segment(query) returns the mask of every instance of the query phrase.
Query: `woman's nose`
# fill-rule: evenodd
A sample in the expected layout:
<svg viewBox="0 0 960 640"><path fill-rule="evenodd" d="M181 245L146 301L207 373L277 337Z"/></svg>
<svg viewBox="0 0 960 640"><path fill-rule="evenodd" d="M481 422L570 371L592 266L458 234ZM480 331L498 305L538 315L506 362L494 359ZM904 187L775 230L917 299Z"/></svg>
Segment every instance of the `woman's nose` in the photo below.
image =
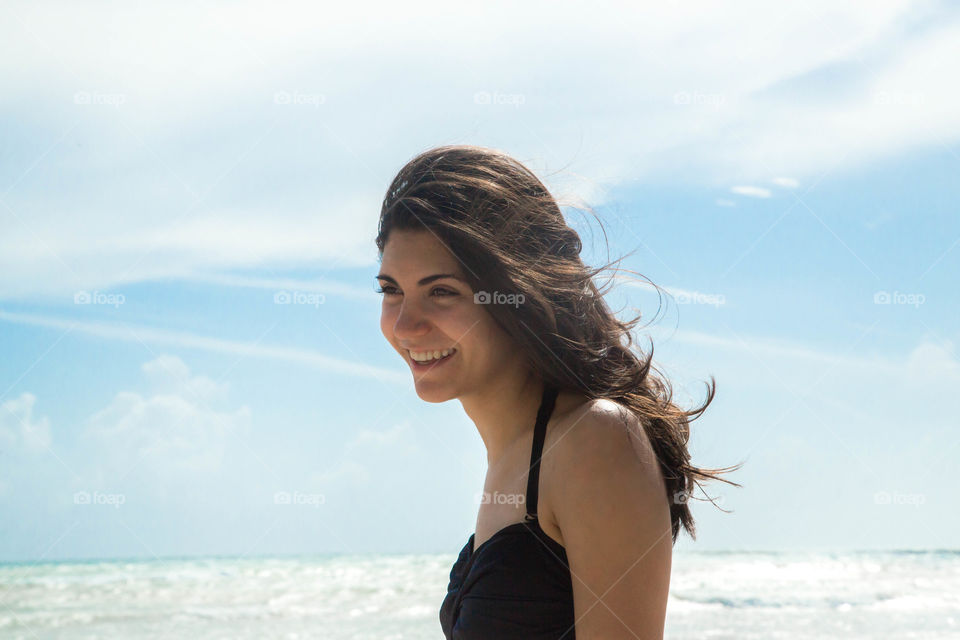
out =
<svg viewBox="0 0 960 640"><path fill-rule="evenodd" d="M394 324L394 333L396 337L401 339L420 336L429 331L429 323L422 313L412 305L402 304L400 311Z"/></svg>

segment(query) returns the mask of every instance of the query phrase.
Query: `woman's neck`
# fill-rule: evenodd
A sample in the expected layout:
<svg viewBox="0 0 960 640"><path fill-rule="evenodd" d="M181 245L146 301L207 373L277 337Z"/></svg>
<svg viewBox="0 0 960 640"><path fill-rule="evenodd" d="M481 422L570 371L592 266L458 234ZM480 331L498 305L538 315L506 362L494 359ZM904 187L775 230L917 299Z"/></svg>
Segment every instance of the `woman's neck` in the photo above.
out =
<svg viewBox="0 0 960 640"><path fill-rule="evenodd" d="M493 381L475 393L460 399L465 412L473 422L487 450L488 467L493 467L519 438L533 430L544 387L541 378L528 370L518 372L513 375L500 375L493 377Z"/></svg>

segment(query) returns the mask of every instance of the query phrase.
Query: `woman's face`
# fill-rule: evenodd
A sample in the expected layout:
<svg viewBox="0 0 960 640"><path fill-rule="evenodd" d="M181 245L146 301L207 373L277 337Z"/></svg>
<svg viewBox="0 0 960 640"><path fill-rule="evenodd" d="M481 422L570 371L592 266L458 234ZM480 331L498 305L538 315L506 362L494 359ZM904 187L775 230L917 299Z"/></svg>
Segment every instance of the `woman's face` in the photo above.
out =
<svg viewBox="0 0 960 640"><path fill-rule="evenodd" d="M437 237L428 230L393 230L384 247L378 279L382 291L381 332L412 370L418 397L429 402L442 402L481 391L485 383L519 364L519 354L509 337L486 310L486 305L474 303L474 292L467 283L463 266ZM421 364L416 359L432 358L445 350L452 350L448 356Z"/></svg>

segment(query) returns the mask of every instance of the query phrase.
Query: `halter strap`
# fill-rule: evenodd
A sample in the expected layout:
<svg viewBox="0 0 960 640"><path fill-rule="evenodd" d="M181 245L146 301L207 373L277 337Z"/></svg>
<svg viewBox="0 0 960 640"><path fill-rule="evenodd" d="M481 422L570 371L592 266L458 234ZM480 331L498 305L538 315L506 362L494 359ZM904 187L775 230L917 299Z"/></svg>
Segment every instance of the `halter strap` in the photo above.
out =
<svg viewBox="0 0 960 640"><path fill-rule="evenodd" d="M544 389L535 425L526 497L527 505L526 521L531 521L537 518L538 491L540 463L546 432L547 423L552 413L559 390L547 384Z"/></svg>

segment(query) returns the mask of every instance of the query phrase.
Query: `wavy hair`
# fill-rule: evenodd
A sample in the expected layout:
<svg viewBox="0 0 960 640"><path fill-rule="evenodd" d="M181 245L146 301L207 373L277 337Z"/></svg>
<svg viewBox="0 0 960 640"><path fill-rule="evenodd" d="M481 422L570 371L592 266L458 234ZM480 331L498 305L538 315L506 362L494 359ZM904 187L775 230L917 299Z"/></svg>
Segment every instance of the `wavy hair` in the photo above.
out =
<svg viewBox="0 0 960 640"><path fill-rule="evenodd" d="M582 246L579 234L567 224L559 205L542 183L527 167L501 151L470 145L450 145L427 150L410 160L393 179L383 200L376 242L381 257L390 233L396 229L430 231L443 242L461 264L473 291L522 294L523 304L492 304L485 308L525 354L531 367L548 383L562 389L575 390L591 399L606 398L624 406L639 417L658 460L666 485L674 544L682 527L695 539L695 526L688 502L700 481L719 480L735 486L740 485L719 476L743 465L714 469L694 467L688 449L689 423L700 416L714 398L716 383L712 376L704 405L687 411L674 404L671 383L652 365L653 344L646 356L635 346L631 332L642 316L621 322L604 300L605 290L596 286L594 278L624 258L591 269L580 258Z"/></svg>

